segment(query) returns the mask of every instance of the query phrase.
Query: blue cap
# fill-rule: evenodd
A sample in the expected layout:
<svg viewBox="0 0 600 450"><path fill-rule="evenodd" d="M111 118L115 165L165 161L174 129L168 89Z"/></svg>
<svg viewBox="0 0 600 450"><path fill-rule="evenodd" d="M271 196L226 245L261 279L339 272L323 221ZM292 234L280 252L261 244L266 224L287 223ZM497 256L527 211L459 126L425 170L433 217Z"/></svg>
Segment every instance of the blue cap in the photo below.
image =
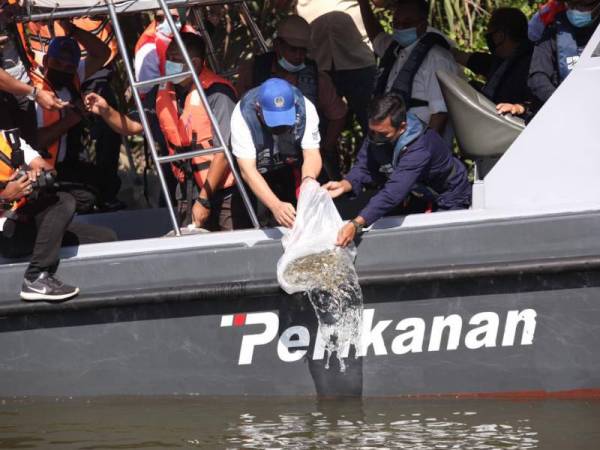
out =
<svg viewBox="0 0 600 450"><path fill-rule="evenodd" d="M78 65L81 57L81 52L78 42L71 38L63 36L59 37L56 37L51 40L49 44L47 53L48 57L65 60L74 64L74 65Z"/></svg>
<svg viewBox="0 0 600 450"><path fill-rule="evenodd" d="M267 126L271 127L286 126L291 126L295 124L296 118L296 112L293 87L286 81L279 78L270 78L263 83L259 89L259 103L261 107L264 120Z"/></svg>

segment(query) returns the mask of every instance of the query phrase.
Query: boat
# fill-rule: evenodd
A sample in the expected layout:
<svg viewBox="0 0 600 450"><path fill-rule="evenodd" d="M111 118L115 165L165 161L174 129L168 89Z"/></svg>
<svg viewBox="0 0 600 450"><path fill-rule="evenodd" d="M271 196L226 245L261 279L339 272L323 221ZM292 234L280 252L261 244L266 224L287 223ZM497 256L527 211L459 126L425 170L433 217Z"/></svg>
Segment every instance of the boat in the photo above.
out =
<svg viewBox="0 0 600 450"><path fill-rule="evenodd" d="M314 310L304 294L286 295L277 284L276 263L283 253L281 229L254 229L163 238L171 225L169 210L161 209L80 216L77 220L111 224L122 238L119 242L64 248L60 274L81 288L80 296L62 304L24 303L16 298L27 261L2 261L0 276L0 397L27 396L185 395L222 396L509 397L599 398L600 394L600 179L597 175L600 159L596 105L600 103L600 32L598 28L571 74L526 128L514 133L514 141L497 153L484 144L480 159L494 159L484 174L480 170L474 183L474 206L468 210L381 218L357 243L356 267L363 293L362 345L344 355L345 368L325 354ZM440 75L447 99L454 97L487 121L506 120L493 126L518 129L518 120L492 116L461 82ZM460 144L467 146L474 139L464 134L462 120L450 111Z"/></svg>

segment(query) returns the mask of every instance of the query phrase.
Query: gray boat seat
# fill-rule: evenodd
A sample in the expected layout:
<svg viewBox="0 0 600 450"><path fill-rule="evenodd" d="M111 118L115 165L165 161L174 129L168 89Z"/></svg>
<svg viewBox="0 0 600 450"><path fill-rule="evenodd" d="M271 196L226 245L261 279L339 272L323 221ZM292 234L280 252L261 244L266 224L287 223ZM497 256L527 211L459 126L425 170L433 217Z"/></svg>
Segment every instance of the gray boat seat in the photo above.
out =
<svg viewBox="0 0 600 450"><path fill-rule="evenodd" d="M490 166L489 162L495 163L509 147L525 127L525 121L511 115L500 115L496 113L495 104L475 89L462 77L447 72L440 71L436 73L460 149L464 156L477 161L479 165ZM486 170L480 170L478 175L483 176L483 172L487 173L491 167Z"/></svg>

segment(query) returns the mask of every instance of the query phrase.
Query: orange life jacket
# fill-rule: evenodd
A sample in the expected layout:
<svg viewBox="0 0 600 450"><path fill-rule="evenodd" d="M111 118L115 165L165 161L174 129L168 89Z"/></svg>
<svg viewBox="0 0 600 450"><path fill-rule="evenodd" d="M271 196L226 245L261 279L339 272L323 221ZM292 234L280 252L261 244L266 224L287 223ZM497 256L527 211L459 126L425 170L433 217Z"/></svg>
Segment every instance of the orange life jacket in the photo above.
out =
<svg viewBox="0 0 600 450"><path fill-rule="evenodd" d="M59 22L54 22L53 28L55 32L53 36L49 28L46 24L39 22L29 22L27 25L28 36L23 36L21 39L29 44L27 46L34 59L32 65L43 66L43 58L46 53L50 41L54 36L65 36L65 32ZM95 19L96 18L85 17L73 19L73 24L82 29L90 32L109 46L111 53L110 57L106 64L108 64L118 55L118 47L110 21L108 17ZM87 56L85 49L80 45L83 59Z"/></svg>
<svg viewBox="0 0 600 450"><path fill-rule="evenodd" d="M41 123L38 123L38 128L42 128L50 126L58 122L62 119L62 111L42 109L42 119ZM49 145L45 150L45 152L40 152L41 156L49 162L54 167L56 167L57 159L59 154L61 137L55 141L49 144ZM36 79L36 86L40 89L55 92L54 88L49 83L45 78L39 78L39 84ZM80 81L78 75L75 73L73 83L78 92L80 88Z"/></svg>
<svg viewBox="0 0 600 450"><path fill-rule="evenodd" d="M144 31L136 43L134 50L135 55L145 44L155 44L157 53L159 60L159 72L161 76L165 76L166 55L168 47L173 38L156 31L156 22L154 19ZM195 29L188 25L184 25L180 31L183 32L196 33Z"/></svg>
<svg viewBox="0 0 600 450"><path fill-rule="evenodd" d="M172 83L168 83L159 89L156 100L156 110L159 123L165 138L170 155L195 150L202 148L207 149L213 147L213 139L211 122L197 90L193 89L186 97L183 112L179 114L177 98ZM194 179L200 190L204 185L213 155L199 156L192 159L192 167ZM216 83L224 84L235 91L231 83L208 69L204 68L200 75L200 79L203 89L206 90ZM173 173L180 183L185 182L185 172L179 164L172 164ZM230 169L224 181L217 189L222 189L234 186L234 179Z"/></svg>
<svg viewBox="0 0 600 450"><path fill-rule="evenodd" d="M0 130L0 182L7 183L13 174L14 174L15 170L9 162L12 158L12 149L3 133Z"/></svg>

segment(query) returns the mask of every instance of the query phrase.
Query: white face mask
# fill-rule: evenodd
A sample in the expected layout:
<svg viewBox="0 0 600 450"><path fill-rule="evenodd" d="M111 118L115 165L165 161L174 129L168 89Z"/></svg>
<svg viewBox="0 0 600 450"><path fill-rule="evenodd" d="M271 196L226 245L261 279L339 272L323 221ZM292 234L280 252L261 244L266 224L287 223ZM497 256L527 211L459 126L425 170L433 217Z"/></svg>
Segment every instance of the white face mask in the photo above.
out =
<svg viewBox="0 0 600 450"><path fill-rule="evenodd" d="M159 32L167 36L172 36L173 34L172 30L169 24L166 19L163 19L163 20L156 28ZM180 21L178 20L179 19L175 20L175 25L178 31L179 30L180 30L182 26Z"/></svg>

